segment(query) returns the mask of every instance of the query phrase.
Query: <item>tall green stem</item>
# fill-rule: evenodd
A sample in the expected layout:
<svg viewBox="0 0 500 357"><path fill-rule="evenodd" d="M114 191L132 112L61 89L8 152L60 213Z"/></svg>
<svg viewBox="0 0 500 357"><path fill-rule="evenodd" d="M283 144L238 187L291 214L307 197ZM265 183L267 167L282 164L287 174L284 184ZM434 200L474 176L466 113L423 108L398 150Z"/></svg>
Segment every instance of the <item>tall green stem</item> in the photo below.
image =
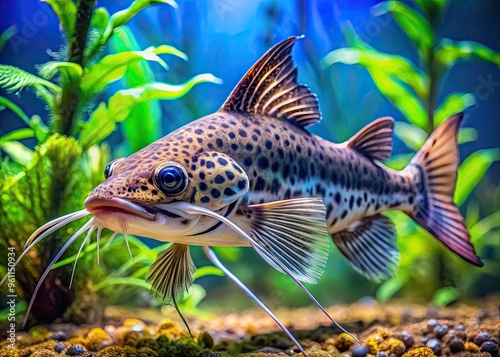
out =
<svg viewBox="0 0 500 357"><path fill-rule="evenodd" d="M83 67L84 52L88 36L88 31L93 11L95 4L95 0L80 0L77 12L75 30L69 44L68 61L73 62ZM71 135L75 123L78 117L81 106L79 100L79 83L65 83L63 87L62 95L60 100L58 117L55 121L55 131L67 136Z"/></svg>

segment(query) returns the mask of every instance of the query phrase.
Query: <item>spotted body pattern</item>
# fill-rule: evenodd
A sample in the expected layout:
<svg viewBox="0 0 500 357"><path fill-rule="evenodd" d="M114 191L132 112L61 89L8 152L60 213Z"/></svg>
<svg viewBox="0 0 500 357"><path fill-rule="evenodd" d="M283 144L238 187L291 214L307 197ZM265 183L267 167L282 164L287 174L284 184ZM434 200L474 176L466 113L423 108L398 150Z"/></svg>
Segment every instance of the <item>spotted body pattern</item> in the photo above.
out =
<svg viewBox="0 0 500 357"><path fill-rule="evenodd" d="M454 115L439 126L403 171L393 171L380 163L389 158L392 148L393 118L380 118L367 126L345 143L331 143L307 131L307 127L320 121L321 117L316 96L304 85L297 83L297 70L290 55L296 36L276 44L249 70L218 111L182 127L127 158L114 160L105 170L106 180L93 190L85 202L86 209L54 220L41 227L28 239L27 248L20 258L35 244L67 223L91 214L93 218L72 236L50 264L42 279L65 250L86 230L86 242L95 230L110 229L117 233L135 234L173 243L157 257L148 274L155 296L170 301L187 289L193 281L194 264L189 254L189 245L203 245L206 255L264 309L293 341L299 345L290 333L258 298L221 264L209 246L250 246L273 267L289 276L308 294L315 304L326 312L300 282L316 283L325 269L330 238L359 273L377 281L395 273L399 259L394 224L381 213L390 210L399 210L406 213L453 252L475 265L482 265L472 246L462 218L452 199L455 186L458 161L456 137L463 114Z"/></svg>
<svg viewBox="0 0 500 357"><path fill-rule="evenodd" d="M386 117L377 120L363 129L346 143L335 144L310 133L306 128L321 120L321 116L315 95L296 81L297 71L290 56L291 48L296 38L291 38L275 46L248 71L218 112L204 117L182 127L126 159L126 165L117 165L110 180L106 181L96 188L90 197L110 200L117 197L136 202L144 206L181 201L222 213L244 229L252 229L252 212L246 206L307 197L319 197L325 203L327 232L342 252L361 273L373 279L389 277L396 268L399 256L395 242L395 231L391 221L380 214L389 210L400 210L410 215L450 248L469 261L480 264L471 247L466 230L456 227L464 224L455 206L446 207L450 226L442 232L435 221L431 228L426 221L431 211L439 213L444 205L453 205L451 199L438 196L436 205L432 204L432 194L442 192L444 184L450 187L444 193L451 197L456 177L456 134L461 115L451 119L436 131L429 143L437 147L440 157L423 149L406 169L400 172L391 170L379 163L389 158L392 147L393 119ZM186 169L188 184L182 194L171 197L162 193L155 184L152 174L159 165L167 162L177 163ZM185 237L177 242L193 245L250 245L248 241L243 241L219 221L213 220L203 229L187 236L206 236L198 241ZM428 171L424 164L426 159L432 166ZM430 190L430 182L436 186Z"/></svg>

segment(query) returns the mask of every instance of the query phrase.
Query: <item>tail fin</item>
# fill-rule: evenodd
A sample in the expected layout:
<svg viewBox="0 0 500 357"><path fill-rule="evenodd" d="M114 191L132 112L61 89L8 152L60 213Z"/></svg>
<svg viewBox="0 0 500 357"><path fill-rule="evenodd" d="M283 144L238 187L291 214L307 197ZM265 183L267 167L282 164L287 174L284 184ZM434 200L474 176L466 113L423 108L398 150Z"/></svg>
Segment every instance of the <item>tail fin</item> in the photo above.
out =
<svg viewBox="0 0 500 357"><path fill-rule="evenodd" d="M453 201L453 194L455 189L458 163L457 136L460 124L463 118L463 112L449 118L438 127L424 144L421 149L413 158L406 169L411 172L418 191L417 197L413 211L406 213L448 248L465 260L477 266L484 266L476 254L470 241L470 237L464 223L464 220Z"/></svg>

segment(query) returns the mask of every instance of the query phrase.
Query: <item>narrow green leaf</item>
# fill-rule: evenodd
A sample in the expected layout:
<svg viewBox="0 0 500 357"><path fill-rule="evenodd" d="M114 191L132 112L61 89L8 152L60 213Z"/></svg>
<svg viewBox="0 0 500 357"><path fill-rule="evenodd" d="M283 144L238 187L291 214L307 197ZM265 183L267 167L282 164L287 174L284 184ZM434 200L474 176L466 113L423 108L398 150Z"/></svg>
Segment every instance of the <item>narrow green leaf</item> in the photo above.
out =
<svg viewBox="0 0 500 357"><path fill-rule="evenodd" d="M395 276L386 281L381 284L377 290L376 295L376 299L381 302L386 302L392 297L400 290L404 283L401 277Z"/></svg>
<svg viewBox="0 0 500 357"><path fill-rule="evenodd" d="M0 65L0 86L10 92L18 91L26 87L32 87L36 88L41 87L52 90L54 92L59 93L61 92L61 88L53 83L44 79L39 77L13 66L5 65Z"/></svg>
<svg viewBox="0 0 500 357"><path fill-rule="evenodd" d="M495 229L500 228L500 211L497 211L482 219L478 222L473 225L469 230L473 241L480 239L489 232Z"/></svg>
<svg viewBox="0 0 500 357"><path fill-rule="evenodd" d="M1 51L9 39L14 36L17 32L16 26L14 25L11 26L6 29L6 30L1 33L0 38L0 51Z"/></svg>
<svg viewBox="0 0 500 357"><path fill-rule="evenodd" d="M464 161L458 170L457 182L454 197L454 201L459 207L465 201L475 187L483 177L490 166L496 161L500 160L500 148L495 148L493 149L486 149L477 151L472 154L466 159Z"/></svg>
<svg viewBox="0 0 500 357"><path fill-rule="evenodd" d="M176 2L172 0L135 0L127 9L119 11L112 15L105 33L104 38L109 38L113 30L118 27L124 25L133 17L139 12L143 9L152 5L161 4L168 4L175 8L179 7Z"/></svg>
<svg viewBox="0 0 500 357"><path fill-rule="evenodd" d="M369 71L376 85L383 95L390 100L393 105L403 114L408 121L418 127L423 128L427 125L428 121L424 107L421 100L415 96L403 85L396 80L389 77L382 71L374 68Z"/></svg>
<svg viewBox="0 0 500 357"><path fill-rule="evenodd" d="M448 305L454 301L460 296L460 292L457 288L451 287L443 287L435 292L433 297L432 299L433 305L437 306L438 307L444 307Z"/></svg>
<svg viewBox="0 0 500 357"><path fill-rule="evenodd" d="M500 67L500 54L494 51L488 47L480 43L472 41L463 41L455 42L449 39L443 39L440 43L436 50L435 59L445 68L450 68L459 60L468 60L474 57L490 62Z"/></svg>
<svg viewBox="0 0 500 357"><path fill-rule="evenodd" d="M117 285L126 285L139 287L147 290L151 290L151 285L142 279L138 278L126 277L117 277L113 278L106 279L99 283L94 286L94 290L98 291L104 288Z"/></svg>
<svg viewBox="0 0 500 357"><path fill-rule="evenodd" d="M184 53L176 48L172 46L166 45L161 45L154 48L153 52L156 54L168 54L173 55L182 59L185 61L188 61L188 56Z"/></svg>
<svg viewBox="0 0 500 357"><path fill-rule="evenodd" d="M195 312L199 304L204 298L206 295L206 291L201 286L197 284L193 284L189 289L189 293L180 301L178 305L181 310Z"/></svg>
<svg viewBox="0 0 500 357"><path fill-rule="evenodd" d="M34 133L33 129L29 128L24 128L20 129L14 130L2 136L0 136L0 146L4 143L12 141L17 141L28 138L34 137Z"/></svg>
<svg viewBox="0 0 500 357"><path fill-rule="evenodd" d="M52 79L55 74L59 71L66 70L71 76L79 78L83 74L83 70L81 66L77 64L72 62L54 61L50 61L38 66L37 67L38 72L41 77L49 80Z"/></svg>
<svg viewBox="0 0 500 357"><path fill-rule="evenodd" d="M326 57L322 59L321 64L324 70L335 63L354 64L359 64L365 67L370 73L374 77L372 72L375 71L388 78L388 80L403 82L411 86L420 97L425 97L427 90L426 78L425 74L408 60L401 56L386 54L375 50L356 48L342 48L330 52Z"/></svg>
<svg viewBox="0 0 500 357"><path fill-rule="evenodd" d="M469 93L454 92L448 96L445 100L434 112L434 122L436 126L442 123L446 119L457 113L462 112L471 106L475 105L476 101L473 94Z"/></svg>
<svg viewBox="0 0 500 357"><path fill-rule="evenodd" d="M84 149L89 147L100 142L108 136L114 131L115 127L115 120L108 115L108 111L105 103L100 103L98 107L93 112L90 116L89 120L84 124L84 127L80 133L78 140L79 143Z"/></svg>
<svg viewBox="0 0 500 357"><path fill-rule="evenodd" d="M383 163L387 166L395 170L401 170L405 168L407 166L414 154L415 153L411 153L407 154L398 154L391 157L385 162Z"/></svg>
<svg viewBox="0 0 500 357"><path fill-rule="evenodd" d="M0 96L0 110L2 109L1 106L5 106L7 108L11 110L19 117L24 121L24 123L31 127L31 122L30 118L26 115L22 109L11 101L6 98Z"/></svg>
<svg viewBox="0 0 500 357"><path fill-rule="evenodd" d="M478 137L478 133L476 129L472 128L464 128L466 127L459 129L458 138L458 144L463 144L469 142L476 141Z"/></svg>
<svg viewBox="0 0 500 357"><path fill-rule="evenodd" d="M183 84L177 85L155 82L146 84L140 87L132 88L119 91L111 97L108 103L108 115L118 121L124 120L129 114L131 109L135 104L144 102L155 99L164 100L169 100L176 99L184 95L194 86L201 83L208 82L220 84L221 80L210 74L201 74L192 78Z"/></svg>
<svg viewBox="0 0 500 357"><path fill-rule="evenodd" d="M28 164L31 160L33 156L33 151L28 148L19 142L17 141L10 141L1 143L0 148L6 152L14 161L22 165Z"/></svg>
<svg viewBox="0 0 500 357"><path fill-rule="evenodd" d="M116 29L124 25L141 10L149 6L159 4L168 4L177 9L177 4L172 0L137 0L132 3L130 7L126 9L113 14L109 20L107 20L106 27L102 32L101 36L95 41L91 45L85 55L84 64L87 64L100 50L109 40Z"/></svg>
<svg viewBox="0 0 500 357"><path fill-rule="evenodd" d="M124 120L120 128L124 137L124 141L129 153L136 152L159 138L161 134L161 110L158 100L151 101L137 104L130 112L128 118ZM124 79L128 87L134 87L143 85L154 80L153 73L147 61L139 61L130 65L127 70ZM123 52L139 50L139 46L133 34L126 25L116 29L113 36L111 37L110 46L114 52Z"/></svg>
<svg viewBox="0 0 500 357"><path fill-rule="evenodd" d="M371 50L375 51L377 50L361 39L361 38L356 32L351 22L349 21L345 21L347 22L341 23L341 30L345 38L348 45L354 48L358 49L367 50Z"/></svg>
<svg viewBox="0 0 500 357"><path fill-rule="evenodd" d="M128 66L135 62L142 60L154 61L157 62L165 68L167 68L166 64L155 52L163 53L157 49L159 48L150 47L143 51L137 51L123 52L106 56L93 65L86 68L85 69L81 84L81 90L87 97L100 92L109 84L121 78L126 73Z"/></svg>
<svg viewBox="0 0 500 357"><path fill-rule="evenodd" d="M207 276L224 276L224 273L218 268L214 266L204 266L197 269L194 274L194 279L198 279Z"/></svg>
<svg viewBox="0 0 500 357"><path fill-rule="evenodd" d="M76 16L77 12L77 8L73 0L41 0L45 2L50 5L58 17L64 30L66 33L68 38L72 38L75 28Z"/></svg>
<svg viewBox="0 0 500 357"><path fill-rule="evenodd" d="M394 19L408 36L416 45L422 58L425 59L427 58L434 45L434 33L432 28L428 21L420 14L399 1L385 1L372 7L372 12L376 17L387 13L391 13Z"/></svg>
<svg viewBox="0 0 500 357"><path fill-rule="evenodd" d="M96 29L100 32L103 33L108 25L109 21L109 14L106 8L102 7L100 7L94 10L90 26Z"/></svg>
<svg viewBox="0 0 500 357"><path fill-rule="evenodd" d="M404 142L407 147L417 152L422 146L427 138L428 138L428 134L422 129L414 125L403 122L396 122L394 130L395 134Z"/></svg>

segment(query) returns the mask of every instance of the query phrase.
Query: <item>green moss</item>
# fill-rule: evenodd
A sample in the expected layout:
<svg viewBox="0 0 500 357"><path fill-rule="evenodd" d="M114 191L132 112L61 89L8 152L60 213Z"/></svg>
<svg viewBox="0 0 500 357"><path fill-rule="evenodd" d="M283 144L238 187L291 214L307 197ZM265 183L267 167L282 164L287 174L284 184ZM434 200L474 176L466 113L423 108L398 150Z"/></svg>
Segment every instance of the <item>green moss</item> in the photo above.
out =
<svg viewBox="0 0 500 357"><path fill-rule="evenodd" d="M111 341L111 339L109 335L101 328L93 328L88 334L86 340L85 346L88 350L93 351L97 351L101 350L103 346L103 342L107 341Z"/></svg>
<svg viewBox="0 0 500 357"><path fill-rule="evenodd" d="M41 349L33 352L30 356L31 357L52 357L61 356L53 350L49 349Z"/></svg>
<svg viewBox="0 0 500 357"><path fill-rule="evenodd" d="M341 352L349 350L349 349L355 342L355 340L349 335L345 333L341 333L337 338L335 341L335 347Z"/></svg>
<svg viewBox="0 0 500 357"><path fill-rule="evenodd" d="M136 346L136 348L139 348L144 347L149 348L153 350L157 350L158 349L158 345L157 341L151 338L141 338L138 342Z"/></svg>
<svg viewBox="0 0 500 357"><path fill-rule="evenodd" d="M156 352L150 348L146 347L142 347L137 350L137 357L157 357L159 356L157 352Z"/></svg>
<svg viewBox="0 0 500 357"><path fill-rule="evenodd" d="M1 349L0 350L0 357L20 357L20 354L18 350L9 348L3 348Z"/></svg>
<svg viewBox="0 0 500 357"><path fill-rule="evenodd" d="M395 338L390 338L388 339L383 341L378 347L379 347L379 351L385 351L389 354L393 353L399 356L403 354L405 352L406 348L403 342Z"/></svg>
<svg viewBox="0 0 500 357"><path fill-rule="evenodd" d="M132 348L127 346L125 347L114 346L110 346L105 348L99 352L97 354L98 357L139 357L137 352L136 350ZM153 355L148 355L151 356Z"/></svg>
<svg viewBox="0 0 500 357"><path fill-rule="evenodd" d="M45 341L49 333L44 327L40 326L33 326L29 331L29 333L33 339L33 341L36 345L36 343L40 343Z"/></svg>
<svg viewBox="0 0 500 357"><path fill-rule="evenodd" d="M158 346L156 352L161 356L184 357L193 357L198 356L200 351L198 346L194 344L193 340L186 338L175 341L176 342L169 340L164 334L157 339Z"/></svg>
<svg viewBox="0 0 500 357"><path fill-rule="evenodd" d="M203 349L205 348L210 349L214 346L214 341L212 337L208 332L204 331L199 334L196 339L199 347Z"/></svg>
<svg viewBox="0 0 500 357"><path fill-rule="evenodd" d="M123 338L123 345L125 346L136 347L138 343L140 340L141 336L138 332L134 331L130 331L126 333Z"/></svg>

